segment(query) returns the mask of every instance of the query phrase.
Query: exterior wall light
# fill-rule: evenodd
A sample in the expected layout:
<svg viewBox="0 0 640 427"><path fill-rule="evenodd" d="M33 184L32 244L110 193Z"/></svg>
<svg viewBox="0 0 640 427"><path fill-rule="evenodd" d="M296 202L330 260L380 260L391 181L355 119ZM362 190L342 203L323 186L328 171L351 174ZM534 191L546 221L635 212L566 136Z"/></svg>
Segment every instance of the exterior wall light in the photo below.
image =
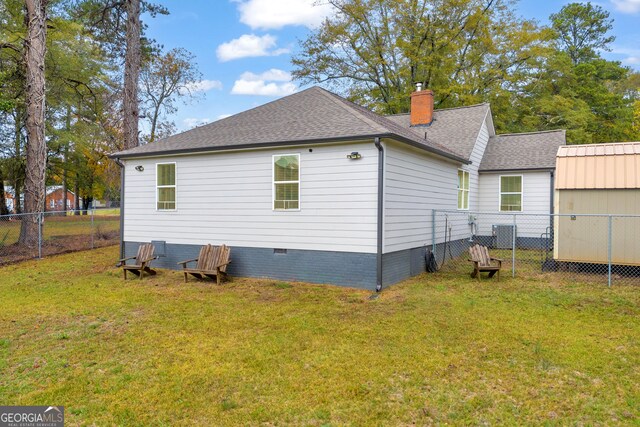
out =
<svg viewBox="0 0 640 427"><path fill-rule="evenodd" d="M144 167L141 165L139 165L135 167L135 170L139 172L143 172L144 171Z"/></svg>
<svg viewBox="0 0 640 427"><path fill-rule="evenodd" d="M353 152L347 155L348 160L349 159L354 160L361 159L362 157L362 155L358 152Z"/></svg>

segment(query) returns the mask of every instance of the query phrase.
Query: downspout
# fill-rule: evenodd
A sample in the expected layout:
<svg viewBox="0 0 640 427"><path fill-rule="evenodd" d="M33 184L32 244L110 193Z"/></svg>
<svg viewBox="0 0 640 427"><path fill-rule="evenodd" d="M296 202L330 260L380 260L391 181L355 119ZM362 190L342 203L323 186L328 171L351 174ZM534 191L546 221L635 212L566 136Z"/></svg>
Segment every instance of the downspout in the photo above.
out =
<svg viewBox="0 0 640 427"><path fill-rule="evenodd" d="M120 167L121 180L120 197L120 259L125 258L124 235L124 198L125 178L125 174L124 163L121 162L119 158L115 158L114 160L116 164Z"/></svg>
<svg viewBox="0 0 640 427"><path fill-rule="evenodd" d="M550 237L550 241L549 245L550 247L555 240L554 231L555 233L554 226L554 217L555 209L554 205L555 199L555 194L554 190L555 186L555 173L553 169L550 172Z"/></svg>
<svg viewBox="0 0 640 427"><path fill-rule="evenodd" d="M377 209L377 246L376 269L376 292L380 292L382 290L383 282L382 254L383 250L383 210L384 206L383 202L384 190L384 150L379 137L377 137L373 140L375 145L378 150L378 186Z"/></svg>

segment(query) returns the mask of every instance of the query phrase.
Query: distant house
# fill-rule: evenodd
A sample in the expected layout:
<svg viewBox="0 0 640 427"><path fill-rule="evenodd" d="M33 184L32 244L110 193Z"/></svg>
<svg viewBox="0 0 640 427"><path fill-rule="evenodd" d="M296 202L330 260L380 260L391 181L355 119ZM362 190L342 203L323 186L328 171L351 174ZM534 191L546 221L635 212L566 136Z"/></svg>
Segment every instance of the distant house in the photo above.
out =
<svg viewBox="0 0 640 427"><path fill-rule="evenodd" d="M557 213L564 215L555 219L555 234L554 257L557 261L608 264L610 256L613 264L630 265L640 265L640 210L640 142L566 146L559 149L557 156L557 176L555 188L555 204ZM609 247L609 229L611 225L612 240ZM609 225L608 215L614 215Z"/></svg>
<svg viewBox="0 0 640 427"><path fill-rule="evenodd" d="M45 210L50 212L55 211L64 211L64 195L62 186L58 185L53 186L47 186L45 197ZM16 209L17 205L16 200L15 191L12 186L5 186L5 201L7 208L10 213L16 213ZM75 205L75 193L68 190L67 193L67 210L73 209ZM20 194L20 205L24 207L24 194Z"/></svg>
<svg viewBox="0 0 640 427"><path fill-rule="evenodd" d="M62 186L59 185L55 186L48 186L46 190L45 205L47 211L64 211L64 191ZM76 196L74 192L67 190L67 206L66 210L70 210L74 209Z"/></svg>
<svg viewBox="0 0 640 427"><path fill-rule="evenodd" d="M113 154L123 165L123 252L134 255L140 243L154 241L161 256L157 265L175 269L177 261L197 256L200 245L208 243L231 245L232 263L228 271L233 275L345 285L377 290L424 271L424 249L443 240L443 235L432 239L431 216L433 208L471 213L480 210L511 213L548 212L553 208L551 199L556 150L565 143L564 131L496 136L489 104L434 111L433 91L419 90L411 95L411 113L383 117L316 86L258 107L160 141ZM465 218L458 239L469 238L469 226Z"/></svg>
<svg viewBox="0 0 640 427"><path fill-rule="evenodd" d="M7 209L9 213L15 213L16 211L17 204L16 200L15 191L13 187L4 185L5 195L5 202ZM21 205L23 201L23 195L21 195L20 199Z"/></svg>
<svg viewBox="0 0 640 427"><path fill-rule="evenodd" d="M8 212L13 213L15 212L15 195L12 190L13 189L9 188L5 187L4 195L5 205L8 211Z"/></svg>

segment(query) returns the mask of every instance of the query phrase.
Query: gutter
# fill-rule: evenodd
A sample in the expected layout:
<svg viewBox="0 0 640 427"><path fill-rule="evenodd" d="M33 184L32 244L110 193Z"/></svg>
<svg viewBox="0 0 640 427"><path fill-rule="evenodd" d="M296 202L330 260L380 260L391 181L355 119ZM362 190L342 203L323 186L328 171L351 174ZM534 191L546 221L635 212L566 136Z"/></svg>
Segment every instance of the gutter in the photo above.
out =
<svg viewBox="0 0 640 427"><path fill-rule="evenodd" d="M125 176L124 163L121 162L119 158L112 158L115 162L120 168L121 179L120 200L120 259L125 258L124 235L124 198L125 180Z"/></svg>
<svg viewBox="0 0 640 427"><path fill-rule="evenodd" d="M555 223L554 218L555 208L554 204L555 200L555 171L551 169L550 174L550 225L549 223L550 231L550 236L552 243L555 239L554 233L555 233L554 227Z"/></svg>
<svg viewBox="0 0 640 427"><path fill-rule="evenodd" d="M378 186L377 209L377 245L376 268L376 292L380 292L382 290L383 282L382 254L383 250L383 213L384 206L383 202L384 190L384 149L381 143L380 137L374 138L374 143L378 151Z"/></svg>
<svg viewBox="0 0 640 427"><path fill-rule="evenodd" d="M528 172L547 172L545 171L553 172L555 169L555 165L552 169L552 167L539 168L541 167L531 168L521 168L499 169L479 169L478 173L509 173L525 171Z"/></svg>

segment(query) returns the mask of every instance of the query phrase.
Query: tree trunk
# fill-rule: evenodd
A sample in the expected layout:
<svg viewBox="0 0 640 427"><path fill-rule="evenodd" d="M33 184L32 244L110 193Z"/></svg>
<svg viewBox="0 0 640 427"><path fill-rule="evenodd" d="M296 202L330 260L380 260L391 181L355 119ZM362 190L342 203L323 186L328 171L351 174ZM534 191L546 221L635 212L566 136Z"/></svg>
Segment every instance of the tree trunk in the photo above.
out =
<svg viewBox="0 0 640 427"><path fill-rule="evenodd" d="M152 117L151 128L150 134L149 143L151 143L155 141L155 136L159 114L159 109L157 108L156 107Z"/></svg>
<svg viewBox="0 0 640 427"><path fill-rule="evenodd" d="M141 54L141 45L140 0L127 0L126 50L125 59L124 88L123 117L124 137L124 149L132 148L139 145L138 134L139 109L138 100L138 83L140 70Z"/></svg>
<svg viewBox="0 0 640 427"><path fill-rule="evenodd" d="M74 215L80 215L80 203L79 198L80 200L79 191L80 177L78 172L76 172L76 176L74 188L75 195L74 208ZM78 167L77 162L76 160L76 168Z"/></svg>
<svg viewBox="0 0 640 427"><path fill-rule="evenodd" d="M21 129L22 115L19 107L17 108L15 114L15 135L14 133L15 162L12 168L12 173L14 180L14 213L18 214L22 213L21 193L22 183L22 169L20 165L20 161L22 150L22 138Z"/></svg>
<svg viewBox="0 0 640 427"><path fill-rule="evenodd" d="M65 143L63 155L63 175L62 179L63 203L62 211L66 213L68 209L68 165L69 143L68 139ZM66 122L66 126L67 134L71 133L70 132L71 124L71 113L70 108L71 107L67 106Z"/></svg>
<svg viewBox="0 0 640 427"><path fill-rule="evenodd" d="M9 214L9 213L6 202L5 194L4 181L4 177L3 173L2 166L0 166L0 215L5 215Z"/></svg>
<svg viewBox="0 0 640 427"><path fill-rule="evenodd" d="M90 209L93 199L93 197L91 196L85 196L84 198L83 196L83 201L82 214L84 215L88 215L88 210Z"/></svg>
<svg viewBox="0 0 640 427"><path fill-rule="evenodd" d="M48 0L25 0L27 12L27 36L25 40L26 88L25 92L26 100L26 120L27 140L25 192L25 211L28 213L43 212L45 197L46 146L45 135L45 63L46 41L46 8ZM30 247L37 245L38 239L38 215L32 215L23 219L21 226L20 242Z"/></svg>

